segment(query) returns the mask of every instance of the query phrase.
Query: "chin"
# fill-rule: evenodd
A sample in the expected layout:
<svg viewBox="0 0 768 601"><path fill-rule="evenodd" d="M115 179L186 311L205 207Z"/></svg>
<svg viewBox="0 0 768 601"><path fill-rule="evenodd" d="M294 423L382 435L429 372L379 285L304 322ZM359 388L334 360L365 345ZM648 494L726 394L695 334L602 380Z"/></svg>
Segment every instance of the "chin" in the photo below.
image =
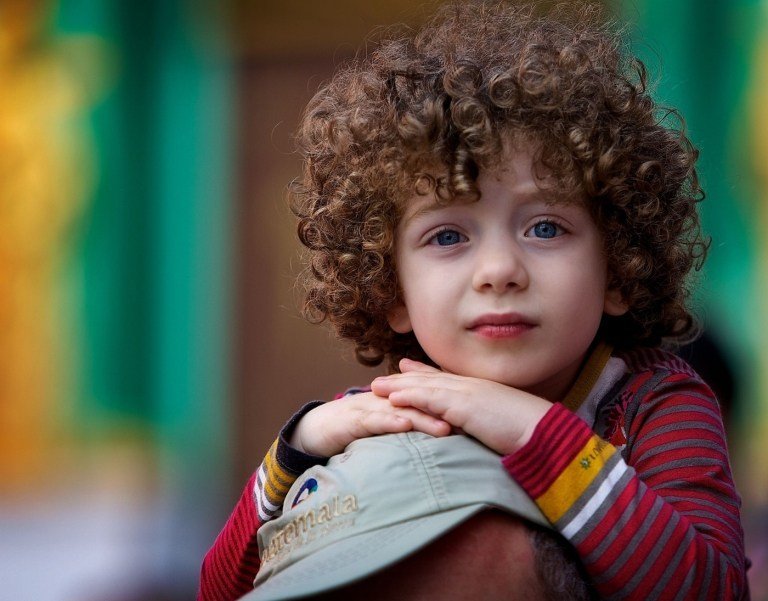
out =
<svg viewBox="0 0 768 601"><path fill-rule="evenodd" d="M476 377L488 380L507 386L523 390L526 390L531 387L535 387L536 383L535 381L531 381L530 378L510 376L510 370L500 369L491 371L485 370L485 373L481 373L475 376Z"/></svg>

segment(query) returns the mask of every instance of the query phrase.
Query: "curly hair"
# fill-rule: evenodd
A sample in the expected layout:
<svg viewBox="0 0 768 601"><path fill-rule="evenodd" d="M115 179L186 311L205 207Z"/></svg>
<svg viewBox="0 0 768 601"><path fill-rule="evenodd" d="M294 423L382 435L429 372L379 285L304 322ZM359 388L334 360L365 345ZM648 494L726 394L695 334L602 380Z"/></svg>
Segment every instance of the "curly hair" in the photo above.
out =
<svg viewBox="0 0 768 601"><path fill-rule="evenodd" d="M694 165L698 154L685 134L683 121L674 110L660 108L649 95L645 66L625 53L622 36L594 5L568 3L541 17L533 5L458 3L443 6L420 31L401 30L376 46L375 51L346 63L311 99L297 133L297 146L304 159L303 177L292 185L291 205L298 220L298 236L309 252L304 313L311 321L329 320L339 336L353 341L359 362L374 366L386 359L394 372L401 357L430 361L412 334L397 334L388 326L387 315L400 301L394 254L395 230L405 205L429 169L437 164L445 173L446 196L479 195L475 182L478 172L503 160L503 141L521 137L536 144L535 162L553 176L562 198L583 197L604 239L610 288L618 289L630 310L622 317L604 317L600 335L617 347L650 346L686 338L696 329L688 304L687 274L703 262L708 245L701 232L696 205L703 197Z"/></svg>

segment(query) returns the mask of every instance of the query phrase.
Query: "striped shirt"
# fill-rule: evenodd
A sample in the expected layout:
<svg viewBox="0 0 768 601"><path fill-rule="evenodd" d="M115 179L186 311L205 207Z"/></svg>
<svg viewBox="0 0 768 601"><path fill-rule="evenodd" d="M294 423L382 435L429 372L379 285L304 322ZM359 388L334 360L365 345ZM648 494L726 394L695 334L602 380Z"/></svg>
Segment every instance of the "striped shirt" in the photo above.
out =
<svg viewBox="0 0 768 601"><path fill-rule="evenodd" d="M710 390L682 359L659 350L641 350L612 355L609 348L598 344L564 402L554 405L540 423L526 447L501 459L505 467L535 501L550 521L577 550L602 599L748 599L743 539L739 513L740 501L732 480L719 406ZM256 534L260 525L278 514L287 490L296 478L310 466L326 460L301 454L287 445L288 435L299 419L317 404L308 405L291 419L248 484L231 517L204 560L198 600L233 600L250 591L259 566Z"/></svg>
<svg viewBox="0 0 768 601"><path fill-rule="evenodd" d="M572 543L603 599L740 599L748 598L743 538L739 512L740 501L732 479L720 410L711 391L684 361L660 350L642 350L611 357L605 362L591 391L574 412L557 403L546 415L525 447L501 460L511 475L528 493L553 525Z"/></svg>

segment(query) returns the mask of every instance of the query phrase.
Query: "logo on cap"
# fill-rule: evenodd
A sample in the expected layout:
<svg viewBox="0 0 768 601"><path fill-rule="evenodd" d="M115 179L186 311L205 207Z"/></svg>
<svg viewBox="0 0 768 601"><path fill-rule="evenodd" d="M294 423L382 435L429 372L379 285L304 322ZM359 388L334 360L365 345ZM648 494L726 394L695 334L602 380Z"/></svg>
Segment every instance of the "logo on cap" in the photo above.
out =
<svg viewBox="0 0 768 601"><path fill-rule="evenodd" d="M314 478L308 478L302 485L297 493L291 506L292 509L308 498L311 494L315 493L318 489L318 481Z"/></svg>

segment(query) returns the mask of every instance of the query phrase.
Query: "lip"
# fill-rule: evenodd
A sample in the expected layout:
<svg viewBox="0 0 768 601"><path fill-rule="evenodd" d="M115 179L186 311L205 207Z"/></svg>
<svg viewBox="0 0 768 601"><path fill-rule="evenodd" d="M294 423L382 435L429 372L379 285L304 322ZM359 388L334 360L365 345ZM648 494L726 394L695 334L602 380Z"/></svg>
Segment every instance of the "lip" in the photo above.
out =
<svg viewBox="0 0 768 601"><path fill-rule="evenodd" d="M474 320L469 324L468 329L474 333L487 338L513 338L524 334L534 328L536 325L531 319L517 313L505 313L501 314L486 314L479 317Z"/></svg>

